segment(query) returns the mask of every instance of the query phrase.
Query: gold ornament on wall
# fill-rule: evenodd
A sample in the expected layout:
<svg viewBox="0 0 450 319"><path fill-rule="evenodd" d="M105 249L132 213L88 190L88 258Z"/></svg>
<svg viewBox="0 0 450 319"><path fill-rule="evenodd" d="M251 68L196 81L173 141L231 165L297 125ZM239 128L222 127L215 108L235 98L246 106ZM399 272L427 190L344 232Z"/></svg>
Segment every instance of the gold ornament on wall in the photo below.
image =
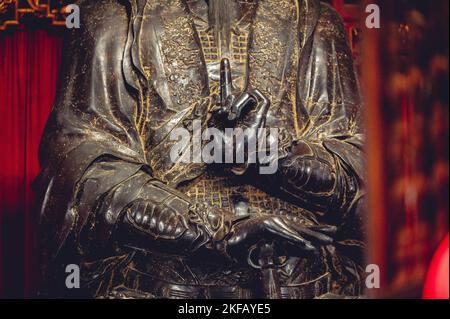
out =
<svg viewBox="0 0 450 319"><path fill-rule="evenodd" d="M23 20L30 17L40 19L48 19L52 25L61 26L65 25L65 15L64 8L68 3L64 0L28 0L24 1L14 0L0 0L0 31L6 29L10 26L19 26Z"/></svg>

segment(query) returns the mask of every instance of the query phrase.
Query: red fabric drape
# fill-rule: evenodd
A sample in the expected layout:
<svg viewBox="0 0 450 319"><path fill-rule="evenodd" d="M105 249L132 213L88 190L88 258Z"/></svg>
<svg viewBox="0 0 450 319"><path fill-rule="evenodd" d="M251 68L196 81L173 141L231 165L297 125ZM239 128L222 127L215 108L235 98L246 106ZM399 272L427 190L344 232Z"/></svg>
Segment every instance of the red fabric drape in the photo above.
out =
<svg viewBox="0 0 450 319"><path fill-rule="evenodd" d="M36 241L36 227L37 215L34 206L34 195L31 189L31 184L39 172L38 157L38 148L43 129L53 101L57 80L62 42L62 35L52 34L45 30L2 32L0 34L0 180L0 284L0 296L13 297L30 296L34 290L38 273Z"/></svg>

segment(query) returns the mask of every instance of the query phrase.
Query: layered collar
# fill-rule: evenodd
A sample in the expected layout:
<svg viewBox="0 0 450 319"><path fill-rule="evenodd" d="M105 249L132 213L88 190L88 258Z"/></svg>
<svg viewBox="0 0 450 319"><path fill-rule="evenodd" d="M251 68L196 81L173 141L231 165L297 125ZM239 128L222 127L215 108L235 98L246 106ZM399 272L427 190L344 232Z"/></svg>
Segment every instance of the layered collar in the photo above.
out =
<svg viewBox="0 0 450 319"><path fill-rule="evenodd" d="M130 24L127 42L124 54L124 75L126 80L131 87L138 89L139 83L145 82L145 73L139 58L140 44L138 40L140 35L142 24L144 9L148 1L153 0L128 0L130 11ZM320 15L320 0L298 0L299 4L299 19L298 23L300 42L302 48L306 45L312 35ZM188 8L192 8L193 12L207 25L208 9L205 0L182 0ZM250 11L252 5L257 5L259 1L276 1L274 0L252 0L240 1L230 0L235 2L239 5L247 5ZM132 72L133 69L138 72Z"/></svg>

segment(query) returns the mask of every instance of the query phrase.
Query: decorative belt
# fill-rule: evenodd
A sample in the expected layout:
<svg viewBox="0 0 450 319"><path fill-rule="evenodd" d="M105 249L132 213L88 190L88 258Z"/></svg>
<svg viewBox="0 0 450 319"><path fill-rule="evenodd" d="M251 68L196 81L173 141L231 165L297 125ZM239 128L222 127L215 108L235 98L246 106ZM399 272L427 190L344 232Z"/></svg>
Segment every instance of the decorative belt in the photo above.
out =
<svg viewBox="0 0 450 319"><path fill-rule="evenodd" d="M251 289L242 288L238 286L219 286L197 285L189 285L170 283L163 280L157 279L147 274L145 274L132 268L128 268L128 275L125 284L126 288L136 292L149 293L158 298L183 299L248 299L263 298L263 294ZM322 296L330 292L330 284L331 276L329 272L313 280L304 283L293 285L281 286L281 299L311 299Z"/></svg>

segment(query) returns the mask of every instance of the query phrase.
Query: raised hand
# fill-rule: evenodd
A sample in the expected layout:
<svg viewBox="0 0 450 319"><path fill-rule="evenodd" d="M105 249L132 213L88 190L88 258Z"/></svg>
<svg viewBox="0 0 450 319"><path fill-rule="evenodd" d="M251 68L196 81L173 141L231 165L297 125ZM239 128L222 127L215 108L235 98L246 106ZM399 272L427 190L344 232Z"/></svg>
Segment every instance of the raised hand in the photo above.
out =
<svg viewBox="0 0 450 319"><path fill-rule="evenodd" d="M254 150L249 150L249 145L256 145L263 133L260 129L264 127L266 123L266 118L270 105L269 101L259 90L248 88L243 92L237 92L233 85L232 74L230 63L228 59L221 60L220 85L220 100L214 111L210 126L218 129L222 134L222 138L220 139L224 146L229 145L233 146L232 153L228 147L227 150L231 155L236 154L240 154L246 159L237 165L231 165L232 172L237 175L241 175L245 173L250 165L249 154L255 156ZM236 128L242 129L243 137L235 139L234 136L226 133L226 129L234 129Z"/></svg>
<svg viewBox="0 0 450 319"><path fill-rule="evenodd" d="M223 59L221 62L220 77L220 103L215 113L215 119L225 125L230 125L235 126L238 121L243 119L248 112L255 108L256 113L251 122L245 124L246 127L250 127L259 128L265 126L265 120L270 104L269 100L257 89L250 89L248 88L243 92L237 94L232 82L232 73L230 63L228 59Z"/></svg>

